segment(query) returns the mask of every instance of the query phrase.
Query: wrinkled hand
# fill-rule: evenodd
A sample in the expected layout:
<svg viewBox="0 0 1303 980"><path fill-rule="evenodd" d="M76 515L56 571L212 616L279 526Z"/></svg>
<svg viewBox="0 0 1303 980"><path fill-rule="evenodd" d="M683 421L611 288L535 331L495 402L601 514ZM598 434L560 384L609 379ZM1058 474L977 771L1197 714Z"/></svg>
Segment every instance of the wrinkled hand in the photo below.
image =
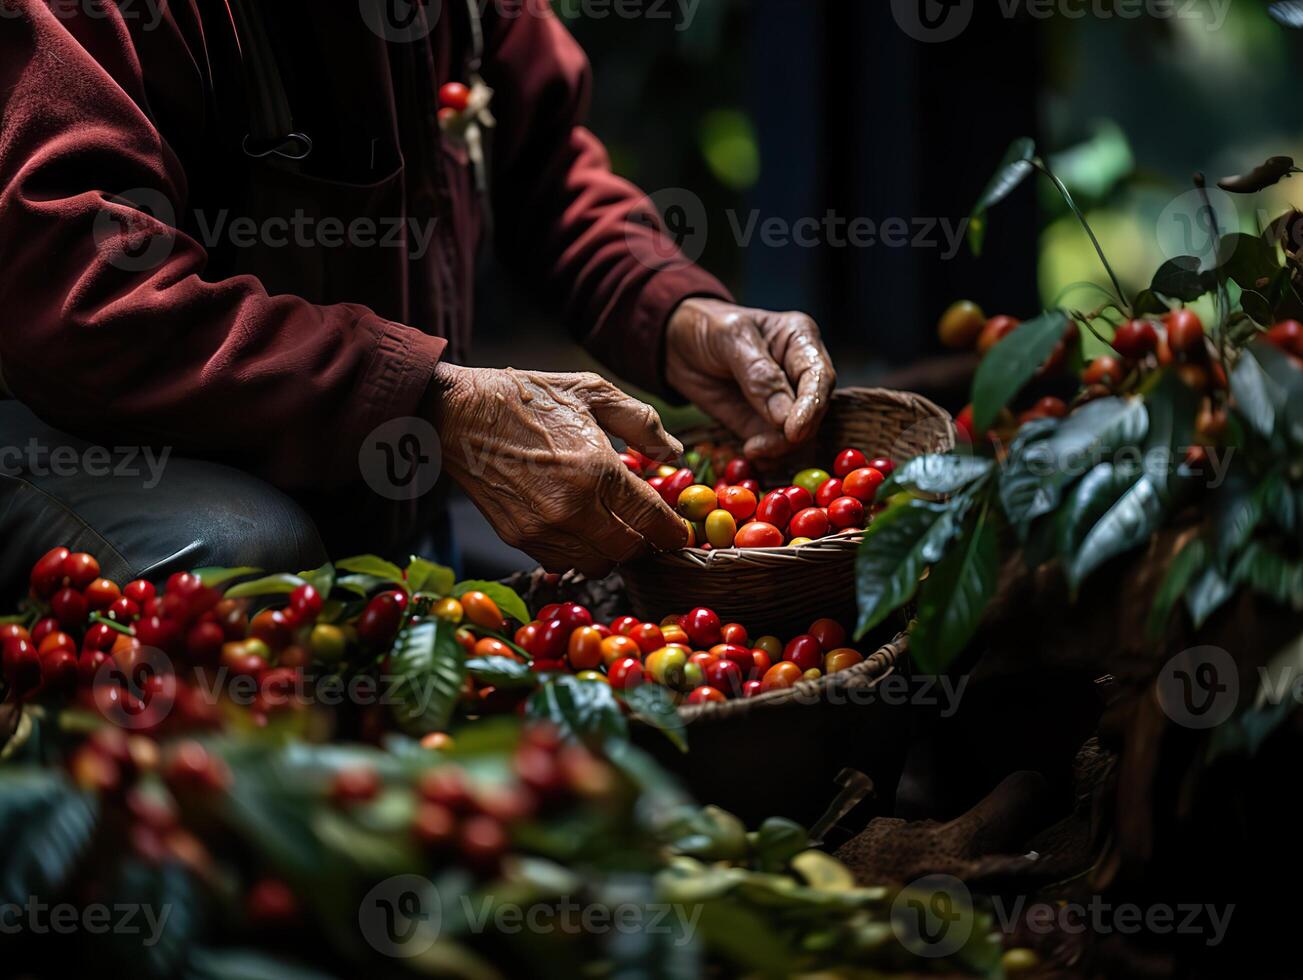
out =
<svg viewBox="0 0 1303 980"><path fill-rule="evenodd" d="M827 409L835 382L835 372L814 321L802 313L777 313L740 307L716 299L692 298L682 302L669 319L666 338L666 375L670 385L743 438L745 454L752 457L770 458L781 455L812 436Z"/></svg>
<svg viewBox="0 0 1303 980"><path fill-rule="evenodd" d="M624 467L606 434L614 435L653 458L670 459L682 454L682 446L665 432L655 411L594 374L561 374L458 367L441 363L434 372L435 421L441 440L445 467L506 542L530 555L552 572L575 568L592 578L605 575L616 565L652 550L675 550L687 544L687 528L649 484Z"/></svg>

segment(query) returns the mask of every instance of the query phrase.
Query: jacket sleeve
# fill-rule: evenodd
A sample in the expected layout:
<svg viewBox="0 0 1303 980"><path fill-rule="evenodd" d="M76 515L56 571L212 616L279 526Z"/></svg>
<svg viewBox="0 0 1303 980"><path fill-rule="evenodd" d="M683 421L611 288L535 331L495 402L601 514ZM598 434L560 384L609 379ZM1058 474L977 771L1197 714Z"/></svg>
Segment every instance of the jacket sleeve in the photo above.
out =
<svg viewBox="0 0 1303 980"><path fill-rule="evenodd" d="M168 223L185 206L187 187L178 159L150 120L139 55L117 6L108 2L96 14L55 15L43 0L8 0L0 24L0 364L6 388L48 422L87 437L156 444L238 465L288 489L358 480L358 451L366 435L385 419L417 413L445 342L352 305L318 306L292 296L271 296L253 276L205 282L205 249ZM189 67L170 83L201 90L182 35L169 13L149 43L178 45L172 61ZM204 100L195 94L195 125L202 125Z"/></svg>
<svg viewBox="0 0 1303 980"><path fill-rule="evenodd" d="M665 325L671 312L685 297L702 296L731 299L729 292L716 279L687 260L665 232L654 204L637 187L613 174L603 144L581 124L587 111L591 73L585 54L543 0L520 0L518 4L492 5L486 21L485 80L495 91L492 109L498 123L492 138L497 247L505 263L534 285L580 332L587 348L621 376L649 391L668 393L663 377Z"/></svg>

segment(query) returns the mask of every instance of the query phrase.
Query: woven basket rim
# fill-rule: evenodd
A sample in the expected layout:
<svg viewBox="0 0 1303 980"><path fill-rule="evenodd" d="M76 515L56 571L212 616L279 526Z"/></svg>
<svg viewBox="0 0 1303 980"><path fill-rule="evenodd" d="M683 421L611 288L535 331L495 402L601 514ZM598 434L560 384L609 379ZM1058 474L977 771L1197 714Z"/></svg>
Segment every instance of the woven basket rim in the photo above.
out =
<svg viewBox="0 0 1303 980"><path fill-rule="evenodd" d="M863 538L865 529L841 531L799 546L784 545L770 548L727 548L706 550L692 546L672 552L660 552L648 557L658 564L687 566L700 568L737 561L759 564L786 564L798 560L818 560L822 558L839 558L849 551L857 549ZM920 417L932 417L945 424L953 448L957 432L952 417L943 409L925 396L895 389L862 386L837 388L832 397L843 400L859 399L892 402L901 407L916 411ZM694 426L676 435L684 444L721 434L732 437L725 426L713 421Z"/></svg>
<svg viewBox="0 0 1303 980"><path fill-rule="evenodd" d="M750 698L737 698L722 702L710 702L698 705L683 705L678 709L681 720L686 724L704 721L720 721L744 716L750 713L796 700L821 699L829 690L870 690L892 674L908 653L908 633L902 631L855 666L814 680L801 682L789 688L769 692Z"/></svg>

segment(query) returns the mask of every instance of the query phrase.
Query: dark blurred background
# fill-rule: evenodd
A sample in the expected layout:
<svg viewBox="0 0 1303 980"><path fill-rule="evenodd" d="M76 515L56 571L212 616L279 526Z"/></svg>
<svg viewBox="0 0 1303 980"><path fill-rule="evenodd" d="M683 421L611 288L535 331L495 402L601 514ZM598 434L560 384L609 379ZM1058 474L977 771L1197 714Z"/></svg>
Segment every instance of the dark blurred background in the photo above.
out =
<svg viewBox="0 0 1303 980"><path fill-rule="evenodd" d="M993 212L981 259L953 239L1012 139L1031 135L1072 190L1129 291L1142 286L1164 258L1189 251L1173 238L1196 206L1187 196L1196 169L1216 178L1283 152L1303 158L1303 112L1292 77L1303 37L1272 22L1262 0L947 0L822 0L558 0L553 5L590 55L596 76L589 124L608 144L616 170L642 186L662 206L691 201L705 222L687 241L747 305L809 311L820 322L843 384L890 383L933 394L953 411L962 405L962 389L945 383L959 359L940 350L934 327L939 314L955 299L972 298L988 312L1030 317L1075 283L1104 280L1089 243L1051 187L1029 181ZM482 294L475 363L567 370L593 366L560 323L550 322L493 274ZM773 220L824 219L828 215L907 227L904 243L849 247L827 224L813 232L818 244L765 244L758 230L746 244L734 230ZM1280 211L1299 184L1296 179L1255 200L1218 201L1218 213L1249 231ZM1088 292L1069 301L1081 309L1099 304ZM926 41L925 16L942 24ZM669 410L670 427L685 422L684 412Z"/></svg>

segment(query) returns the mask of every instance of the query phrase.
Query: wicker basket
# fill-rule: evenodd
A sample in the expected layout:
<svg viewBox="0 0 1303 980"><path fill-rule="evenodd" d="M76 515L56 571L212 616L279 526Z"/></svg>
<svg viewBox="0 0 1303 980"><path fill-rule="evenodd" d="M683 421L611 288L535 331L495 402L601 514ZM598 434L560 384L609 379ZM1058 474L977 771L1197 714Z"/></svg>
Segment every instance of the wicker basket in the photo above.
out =
<svg viewBox="0 0 1303 980"><path fill-rule="evenodd" d="M679 776L697 799L724 807L755 826L767 816L782 815L809 825L821 815L836 791L835 780L842 768L860 769L874 780L882 806L891 807L890 794L902 767L909 729L900 698L879 697L876 690L886 678L903 668L908 647L907 635L900 634L853 668L756 697L679 708L679 717L691 749L686 755L673 749L660 731L640 721L634 728L636 740Z"/></svg>
<svg viewBox="0 0 1303 980"><path fill-rule="evenodd" d="M705 550L694 548L657 555L625 567L621 572L635 613L650 622L701 605L714 609L724 621L744 622L753 635L768 633L789 636L804 631L815 618L828 616L849 624L854 618L854 556L863 533L850 531L795 547ZM955 428L948 414L927 399L911 393L871 388L849 388L836 391L817 438L782 463L787 473L821 461L825 466L841 448L852 447L899 461L923 453L947 452L955 446ZM701 441L731 441L734 437L720 426L710 426L678 434L686 446Z"/></svg>

